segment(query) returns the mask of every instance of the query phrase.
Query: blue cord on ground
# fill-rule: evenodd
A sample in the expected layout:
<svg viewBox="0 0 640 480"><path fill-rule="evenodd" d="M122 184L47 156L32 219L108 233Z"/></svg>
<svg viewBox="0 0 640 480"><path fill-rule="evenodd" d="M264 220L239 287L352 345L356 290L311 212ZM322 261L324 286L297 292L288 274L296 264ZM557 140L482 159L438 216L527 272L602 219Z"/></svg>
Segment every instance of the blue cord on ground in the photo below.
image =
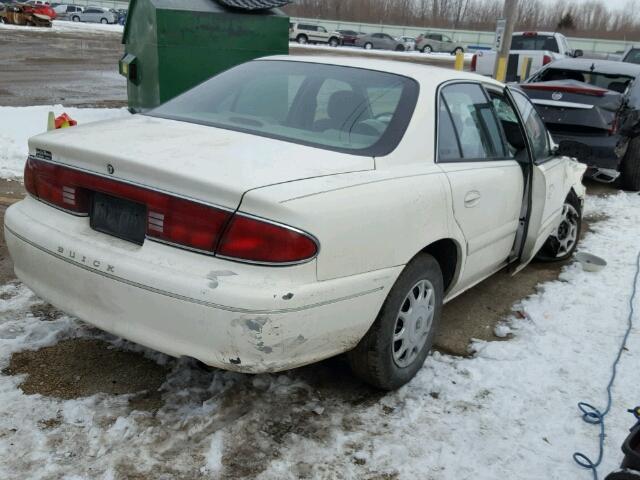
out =
<svg viewBox="0 0 640 480"><path fill-rule="evenodd" d="M605 418L609 413L612 407L612 390L617 374L617 368L627 344L633 326L634 308L635 299L638 288L638 279L640 276L640 253L639 251L636 262L636 272L634 277L632 293L629 302L629 307L628 326L621 345L615 360L612 366L612 374L606 390L607 392L607 404L605 409L601 411L589 403L583 402L578 403L578 407L582 413L582 417L585 422L600 427L599 442L599 453L596 461L591 460L588 456L580 452L574 453L573 458L576 463L592 472L594 480L598 480L598 467L602 464L604 453L604 444L606 435ZM635 409L630 411L634 413Z"/></svg>

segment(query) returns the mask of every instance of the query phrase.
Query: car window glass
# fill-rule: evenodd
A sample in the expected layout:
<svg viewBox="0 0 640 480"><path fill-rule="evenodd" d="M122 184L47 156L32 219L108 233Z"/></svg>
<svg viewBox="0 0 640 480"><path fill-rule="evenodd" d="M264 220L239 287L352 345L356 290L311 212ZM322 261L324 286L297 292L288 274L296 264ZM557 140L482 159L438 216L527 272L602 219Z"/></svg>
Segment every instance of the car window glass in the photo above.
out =
<svg viewBox="0 0 640 480"><path fill-rule="evenodd" d="M457 139L457 135L450 115L445 103L441 100L439 110L438 135L438 159L441 161L447 161L458 160L462 158Z"/></svg>
<svg viewBox="0 0 640 480"><path fill-rule="evenodd" d="M628 63L640 64L640 49L631 49L625 58L624 61Z"/></svg>
<svg viewBox="0 0 640 480"><path fill-rule="evenodd" d="M326 33L328 31L323 27L318 27L318 31Z"/></svg>
<svg viewBox="0 0 640 480"><path fill-rule="evenodd" d="M515 111L511 105L502 94L491 91L490 96L495 112L501 124L503 133L506 135L506 150L509 156L514 157L519 150L525 145L520 127L519 120ZM515 146L509 142L515 142Z"/></svg>
<svg viewBox="0 0 640 480"><path fill-rule="evenodd" d="M537 161L542 161L546 159L550 156L550 150L547 130L541 118L533 105L525 95L515 90L513 96L524 122L524 126L532 146L534 159Z"/></svg>
<svg viewBox="0 0 640 480"><path fill-rule="evenodd" d="M512 39L511 50L544 50L559 53L558 44L554 36L531 34L524 34L522 35L514 35Z"/></svg>
<svg viewBox="0 0 640 480"><path fill-rule="evenodd" d="M500 135L499 127L491 105L482 88L476 84L454 84L443 89L442 96L447 105L456 130L462 151L463 159L489 159L504 158L506 153Z"/></svg>
<svg viewBox="0 0 640 480"><path fill-rule="evenodd" d="M410 121L420 87L414 80L399 75L357 68L289 61L249 61L224 72L153 110L148 115L205 125L332 150L368 156L383 156L393 151L400 141Z"/></svg>

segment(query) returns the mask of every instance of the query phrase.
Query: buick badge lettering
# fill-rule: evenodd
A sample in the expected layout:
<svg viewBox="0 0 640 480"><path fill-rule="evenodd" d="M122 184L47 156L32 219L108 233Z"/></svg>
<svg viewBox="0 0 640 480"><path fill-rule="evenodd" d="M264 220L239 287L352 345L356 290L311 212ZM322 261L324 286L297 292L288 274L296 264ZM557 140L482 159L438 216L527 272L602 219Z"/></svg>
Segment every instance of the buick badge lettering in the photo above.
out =
<svg viewBox="0 0 640 480"><path fill-rule="evenodd" d="M88 257L79 253L76 250L66 249L60 245L58 248L58 253L68 259L76 263L81 264L87 265L93 269L102 271L108 273L115 273L115 268L114 266L100 260Z"/></svg>
<svg viewBox="0 0 640 480"><path fill-rule="evenodd" d="M563 94L560 92L555 92L552 94L552 98L554 101L558 101L563 99Z"/></svg>

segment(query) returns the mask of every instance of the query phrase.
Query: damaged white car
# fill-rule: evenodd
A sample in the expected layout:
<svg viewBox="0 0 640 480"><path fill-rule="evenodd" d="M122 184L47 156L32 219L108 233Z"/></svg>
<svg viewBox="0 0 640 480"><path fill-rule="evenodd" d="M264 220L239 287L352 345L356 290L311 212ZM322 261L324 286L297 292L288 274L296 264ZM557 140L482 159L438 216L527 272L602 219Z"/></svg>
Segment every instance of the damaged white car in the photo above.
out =
<svg viewBox="0 0 640 480"><path fill-rule="evenodd" d="M507 265L517 272L537 255L550 259L566 259L575 250L581 225L584 165L559 156L540 117L524 93L484 77L409 63L359 59L273 57L244 64L219 75L146 114L45 133L31 139L24 180L29 196L6 211L5 234L18 277L51 304L107 331L174 356L190 356L214 367L250 373L283 371L346 352L355 374L382 389L394 389L410 380L421 367L431 348L443 304Z"/></svg>

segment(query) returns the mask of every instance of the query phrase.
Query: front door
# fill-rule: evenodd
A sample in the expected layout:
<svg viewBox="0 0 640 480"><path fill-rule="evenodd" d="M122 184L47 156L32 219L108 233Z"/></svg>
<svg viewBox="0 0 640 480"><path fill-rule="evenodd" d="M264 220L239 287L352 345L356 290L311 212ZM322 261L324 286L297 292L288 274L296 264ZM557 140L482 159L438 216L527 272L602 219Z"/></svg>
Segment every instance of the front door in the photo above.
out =
<svg viewBox="0 0 640 480"><path fill-rule="evenodd" d="M516 89L508 89L512 101L516 106L528 137L528 147L533 160L530 185L529 204L526 214L527 218L523 234L521 250L519 256L519 270L530 263L552 233L556 230L561 219L562 210L566 199L567 185L566 160L562 157L556 156L552 151L550 137L543 121L530 100L520 91Z"/></svg>
<svg viewBox="0 0 640 480"><path fill-rule="evenodd" d="M518 229L524 192L524 179L523 170L508 147L492 103L482 84L471 82L446 84L441 90L439 101L438 130L438 164L446 174L450 185L455 219L464 236L466 243L466 258L458 288L462 290L471 286L506 264L513 247Z"/></svg>

